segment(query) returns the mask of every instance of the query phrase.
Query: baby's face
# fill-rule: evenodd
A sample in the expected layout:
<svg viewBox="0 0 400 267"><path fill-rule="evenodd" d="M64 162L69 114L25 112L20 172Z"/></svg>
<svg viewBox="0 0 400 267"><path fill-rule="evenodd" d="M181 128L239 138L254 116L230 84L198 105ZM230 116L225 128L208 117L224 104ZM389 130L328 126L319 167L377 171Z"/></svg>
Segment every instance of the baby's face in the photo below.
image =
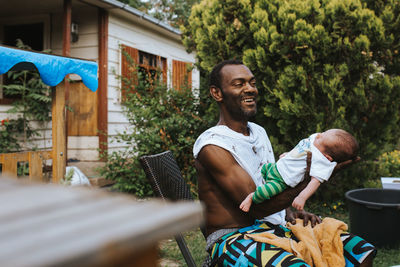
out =
<svg viewBox="0 0 400 267"><path fill-rule="evenodd" d="M327 154L326 148L333 145L336 141L334 133L335 130L333 129L320 133L318 133L314 141L314 146L320 150L323 155L329 160L331 161L333 160L331 156Z"/></svg>

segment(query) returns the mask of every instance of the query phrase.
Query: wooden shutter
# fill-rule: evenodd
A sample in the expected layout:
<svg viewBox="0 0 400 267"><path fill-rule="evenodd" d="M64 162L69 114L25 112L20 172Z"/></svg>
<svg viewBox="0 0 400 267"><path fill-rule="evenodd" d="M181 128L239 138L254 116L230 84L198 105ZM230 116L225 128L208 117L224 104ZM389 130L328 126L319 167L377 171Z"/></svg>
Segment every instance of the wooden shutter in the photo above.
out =
<svg viewBox="0 0 400 267"><path fill-rule="evenodd" d="M122 45L121 48L121 76L128 79L133 81L137 78L137 74L136 65L138 64L139 58L139 51L135 48L124 45ZM128 90L132 92L134 89L134 84L128 85L122 81L122 85L121 92L122 102L125 99L128 92ZM133 62L129 60L129 56L133 61Z"/></svg>
<svg viewBox="0 0 400 267"><path fill-rule="evenodd" d="M191 87L192 82L192 78L191 63L184 62L176 60L172 60L173 66L173 72L172 76L173 82L172 80L173 88L174 88L178 90L182 89L186 82L189 87Z"/></svg>

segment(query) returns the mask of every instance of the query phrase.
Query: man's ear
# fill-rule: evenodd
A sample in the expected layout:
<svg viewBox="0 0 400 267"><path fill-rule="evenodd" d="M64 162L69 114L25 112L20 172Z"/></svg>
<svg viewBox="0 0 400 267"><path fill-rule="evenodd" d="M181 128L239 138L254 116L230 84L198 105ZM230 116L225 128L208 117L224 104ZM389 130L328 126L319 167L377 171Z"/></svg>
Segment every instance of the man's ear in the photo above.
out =
<svg viewBox="0 0 400 267"><path fill-rule="evenodd" d="M223 99L223 95L221 89L216 87L217 86L211 86L210 89L210 93L212 97L213 97L216 102L221 102Z"/></svg>

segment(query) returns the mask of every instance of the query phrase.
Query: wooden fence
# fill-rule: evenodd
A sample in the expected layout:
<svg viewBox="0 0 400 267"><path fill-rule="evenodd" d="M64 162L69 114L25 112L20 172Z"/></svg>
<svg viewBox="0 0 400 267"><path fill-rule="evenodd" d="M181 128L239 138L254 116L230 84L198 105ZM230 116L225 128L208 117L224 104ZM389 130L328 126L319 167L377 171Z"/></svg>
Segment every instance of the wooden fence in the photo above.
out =
<svg viewBox="0 0 400 267"><path fill-rule="evenodd" d="M27 162L29 167L29 180L38 181L44 181L43 172L43 161L50 159L52 159L52 151L26 151L28 152L5 153L0 155L1 172L11 177L18 177L17 171L18 169L18 163L23 164Z"/></svg>

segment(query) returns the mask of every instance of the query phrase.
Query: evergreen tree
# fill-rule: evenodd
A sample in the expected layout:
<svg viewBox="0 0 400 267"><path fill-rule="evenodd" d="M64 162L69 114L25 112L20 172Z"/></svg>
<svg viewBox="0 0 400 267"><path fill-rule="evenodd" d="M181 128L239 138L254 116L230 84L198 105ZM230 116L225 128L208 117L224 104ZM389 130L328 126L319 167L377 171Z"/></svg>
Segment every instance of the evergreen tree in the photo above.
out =
<svg viewBox="0 0 400 267"><path fill-rule="evenodd" d="M202 0L199 4L194 5L186 27L181 27L183 34L183 41L189 52L195 50L199 62L199 66L202 70L209 71L217 63L223 59L241 58L243 49L254 47L254 40L249 30L253 9L253 4L248 0Z"/></svg>
<svg viewBox="0 0 400 267"><path fill-rule="evenodd" d="M253 71L257 79L260 97L258 122L266 127L277 153L288 150L300 140L311 133L333 128L342 128L354 134L361 144L361 158L372 159L398 141L400 130L399 116L400 98L400 79L397 60L398 48L398 5L396 1L386 1L380 5L374 4L375 12L369 8L367 1L363 3L358 0L231 0L204 0L193 8L188 24L184 29L184 42L188 49L196 51L200 67L209 72L214 64L224 59L237 58L242 59Z"/></svg>
<svg viewBox="0 0 400 267"><path fill-rule="evenodd" d="M399 32L400 26L400 1L396 0L362 0L363 4L368 8L374 11L377 16L381 19L383 23L385 28L386 44L381 50L385 52L381 58L383 59L382 65L385 65L385 73L390 74L397 74L400 67L400 36Z"/></svg>
<svg viewBox="0 0 400 267"><path fill-rule="evenodd" d="M167 23L176 28L180 28L180 25L184 25L187 21L191 11L191 7L195 4L199 2L199 0L151 0L152 6L151 15Z"/></svg>
<svg viewBox="0 0 400 267"><path fill-rule="evenodd" d="M199 0L145 0L147 1L139 0L118 0L129 5L132 7L152 16L157 19L169 24L173 27L178 28L186 23L191 11L191 7L199 2Z"/></svg>
<svg viewBox="0 0 400 267"><path fill-rule="evenodd" d="M151 3L147 1L135 0L119 0L119 1L129 5L130 6L141 11L145 13L149 13L148 12L152 7Z"/></svg>

